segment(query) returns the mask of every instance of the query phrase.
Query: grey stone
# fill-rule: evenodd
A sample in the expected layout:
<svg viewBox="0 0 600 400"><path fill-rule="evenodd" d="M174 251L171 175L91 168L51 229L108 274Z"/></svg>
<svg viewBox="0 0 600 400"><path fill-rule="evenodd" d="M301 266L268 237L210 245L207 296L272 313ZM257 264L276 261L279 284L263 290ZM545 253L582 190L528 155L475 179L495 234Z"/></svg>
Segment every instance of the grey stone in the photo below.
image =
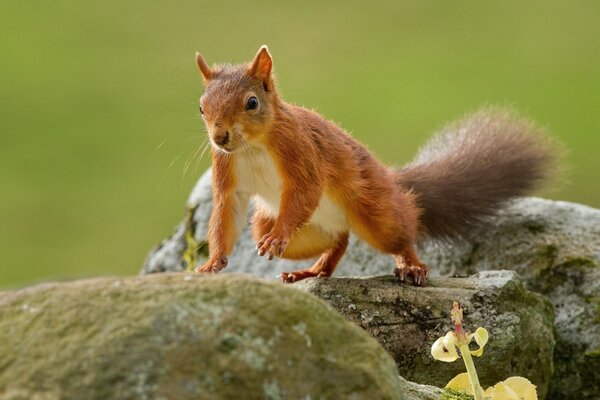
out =
<svg viewBox="0 0 600 400"><path fill-rule="evenodd" d="M134 278L104 278L55 284L46 284L18 291L0 293L0 399L342 399L401 399L405 385L398 377L397 368L389 354L367 333L350 323L317 298L292 288L251 277L237 275L201 276L190 274L161 274Z"/></svg>
<svg viewBox="0 0 600 400"><path fill-rule="evenodd" d="M402 387L402 391L404 400L438 400L444 391L442 389L432 386L424 385L411 382L407 380L400 376L400 383Z"/></svg>
<svg viewBox="0 0 600 400"><path fill-rule="evenodd" d="M450 244L423 242L419 247L419 253L424 261L430 265L432 275L469 275L483 270L504 269L515 270L523 277L529 288L549 297L555 309L556 336L555 373L550 391L553 399L595 399L600 387L600 210L572 203L532 198L516 199L491 219L490 226L468 241L458 241ZM280 273L310 266L313 260L299 262L276 259L271 262L257 256L249 230L244 230L225 271L248 273L273 279ZM390 274L394 265L393 259L351 236L348 250L336 271L334 276L356 276ZM185 223L182 223L171 237L150 254L141 273L182 270L187 266L181 261L185 247ZM193 217L195 224L194 235L199 243L205 239L212 198L209 171L199 180L188 201L188 207L196 207ZM198 255L198 264L204 261L205 251Z"/></svg>
<svg viewBox="0 0 600 400"><path fill-rule="evenodd" d="M544 294L551 300L555 315L556 345L554 364L555 370L548 398L559 400L568 399L597 399L600 392L600 210L576 204L532 198L526 198L515 202L492 220L492 227L470 240L452 244L427 244L422 250L427 262L440 274L470 274L480 271L507 268L517 271L523 278L531 290Z"/></svg>
<svg viewBox="0 0 600 400"><path fill-rule="evenodd" d="M490 335L490 341L486 347L483 357L474 359L481 382L484 387L491 386L511 376L525 376L537 386L540 398L544 398L551 380L554 343L552 307L545 297L526 290L523 281L513 271L490 271L479 273L468 278L432 278L426 287L400 286L394 276L382 276L370 278L310 278L292 285L297 288L307 291L324 300L349 320L360 326L378 340L394 358L403 377L413 382L443 387L456 375L466 370L461 360L450 363L435 361L430 353L433 342L453 328L449 315L454 300L465 306L465 329L473 331L478 327L485 327Z"/></svg>

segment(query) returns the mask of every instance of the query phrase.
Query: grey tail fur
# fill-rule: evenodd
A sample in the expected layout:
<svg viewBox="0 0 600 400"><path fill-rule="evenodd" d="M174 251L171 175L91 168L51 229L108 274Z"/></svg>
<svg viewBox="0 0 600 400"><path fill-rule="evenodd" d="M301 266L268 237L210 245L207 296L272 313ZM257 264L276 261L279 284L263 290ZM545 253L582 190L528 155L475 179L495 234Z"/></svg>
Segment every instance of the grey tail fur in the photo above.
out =
<svg viewBox="0 0 600 400"><path fill-rule="evenodd" d="M488 107L446 127L420 150L414 161L396 172L398 183L403 187L412 190L422 211L419 230L426 236L439 239L450 239L470 236L486 224L486 218L495 213L511 198L524 195L539 187L554 172L560 150L544 133L542 129L531 122L515 115L509 110Z"/></svg>

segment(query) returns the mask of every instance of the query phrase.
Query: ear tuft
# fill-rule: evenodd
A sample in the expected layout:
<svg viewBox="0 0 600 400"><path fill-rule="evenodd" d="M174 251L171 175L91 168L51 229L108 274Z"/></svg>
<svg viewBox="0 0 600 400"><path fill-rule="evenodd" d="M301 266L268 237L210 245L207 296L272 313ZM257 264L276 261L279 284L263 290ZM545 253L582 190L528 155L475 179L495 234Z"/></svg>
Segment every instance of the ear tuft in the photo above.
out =
<svg viewBox="0 0 600 400"><path fill-rule="evenodd" d="M273 64L272 56L270 54L266 45L262 45L258 51L253 61L247 71L248 75L262 81L264 86L265 90L269 91L272 87L272 79L271 75Z"/></svg>
<svg viewBox="0 0 600 400"><path fill-rule="evenodd" d="M209 80L213 77L213 72L208 65L202 56L199 52L196 52L196 56L195 57L197 66L199 70L200 71L204 81L205 82Z"/></svg>

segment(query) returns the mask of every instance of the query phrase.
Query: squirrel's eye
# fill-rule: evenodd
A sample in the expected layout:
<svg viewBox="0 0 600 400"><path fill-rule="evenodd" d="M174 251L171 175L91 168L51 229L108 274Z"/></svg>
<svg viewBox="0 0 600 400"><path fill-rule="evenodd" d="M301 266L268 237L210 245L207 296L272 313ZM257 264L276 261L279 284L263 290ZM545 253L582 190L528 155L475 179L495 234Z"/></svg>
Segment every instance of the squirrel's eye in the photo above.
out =
<svg viewBox="0 0 600 400"><path fill-rule="evenodd" d="M259 103L256 97L252 96L247 101L246 106L246 110L253 110L257 109Z"/></svg>
<svg viewBox="0 0 600 400"><path fill-rule="evenodd" d="M204 112L201 105L200 104L199 109L200 113L203 114L204 114Z"/></svg>

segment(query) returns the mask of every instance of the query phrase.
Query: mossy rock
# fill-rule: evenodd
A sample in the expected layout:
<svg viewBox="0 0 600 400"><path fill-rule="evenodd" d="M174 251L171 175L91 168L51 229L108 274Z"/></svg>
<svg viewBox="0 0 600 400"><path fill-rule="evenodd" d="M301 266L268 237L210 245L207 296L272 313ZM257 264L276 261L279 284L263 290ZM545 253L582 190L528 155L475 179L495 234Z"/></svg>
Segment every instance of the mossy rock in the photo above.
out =
<svg viewBox="0 0 600 400"><path fill-rule="evenodd" d="M474 396L462 392L449 389L446 389L443 393L439 399L440 400L474 400Z"/></svg>
<svg viewBox="0 0 600 400"><path fill-rule="evenodd" d="M554 360L554 372L548 397L553 400L597 400L600 396L600 295L600 210L571 203L530 198L516 201L492 220L493 226L468 242L455 243L451 245L428 245L424 250L428 262L444 274L468 274L492 269L509 268L518 272L529 289L547 296L553 305L555 317L556 346Z"/></svg>
<svg viewBox="0 0 600 400"><path fill-rule="evenodd" d="M443 387L456 375L466 371L461 359L452 363L436 362L430 354L432 343L452 329L450 314L453 302L457 301L464 307L465 329L473 331L478 327L485 327L491 336L482 357L473 357L483 387L489 387L511 376L522 376L531 380L537 387L541 399L545 398L552 377L554 344L552 307L547 299L540 295L526 290L524 283L517 274L511 271L486 271L467 278L431 278L426 287L399 284L395 276L383 276L367 278L310 278L292 285L297 288L307 291L324 300L349 320L360 326L378 340L394 358L403 377L418 383Z"/></svg>
<svg viewBox="0 0 600 400"><path fill-rule="evenodd" d="M444 390L437 387L427 385L419 384L409 381L400 376L400 378L404 400L441 400Z"/></svg>
<svg viewBox="0 0 600 400"><path fill-rule="evenodd" d="M163 274L134 278L104 278L46 285L0 294L0 399L385 399L401 399L403 389L393 360L377 342L361 329L348 322L317 298L297 290L250 277L235 275L201 276L185 274Z"/></svg>
<svg viewBox="0 0 600 400"><path fill-rule="evenodd" d="M548 296L555 310L556 336L555 371L549 396L555 400L595 400L600 390L600 210L572 203L530 197L512 200L496 215L489 219L489 225L475 236L466 241L442 244L423 241L419 247L420 256L430 267L431 275L470 275L479 271L509 269L517 271L523 278L530 289ZM186 218L171 236L162 242L148 257L142 269L142 273L180 271L189 267L183 259L187 248L186 233L191 234L199 245L205 243L208 221L212 207L211 174L209 169L199 180L189 197L187 204L191 218ZM255 244L248 229L244 229L230 259L227 272L242 272L273 279L281 272L310 266L313 261L293 261L277 259L270 262L256 255ZM348 249L336 271L334 276L358 276L390 274L395 266L392 258L373 249L352 235ZM199 246L194 262L201 263L205 260L206 246Z"/></svg>

